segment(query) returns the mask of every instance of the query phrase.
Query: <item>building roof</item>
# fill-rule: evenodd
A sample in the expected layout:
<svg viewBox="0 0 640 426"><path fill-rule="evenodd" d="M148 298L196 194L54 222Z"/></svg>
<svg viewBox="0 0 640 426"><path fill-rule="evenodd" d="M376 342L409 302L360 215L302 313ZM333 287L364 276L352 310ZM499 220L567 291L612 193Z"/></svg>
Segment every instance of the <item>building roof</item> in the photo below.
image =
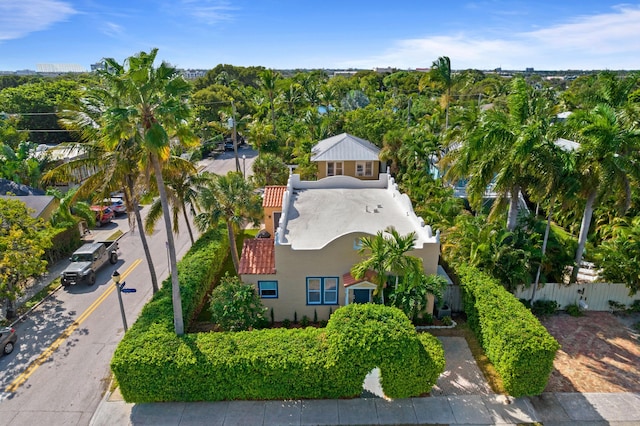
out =
<svg viewBox="0 0 640 426"><path fill-rule="evenodd" d="M575 150L579 149L580 145L578 142L573 141L562 138L559 138L555 141L555 145L567 152L575 151Z"/></svg>
<svg viewBox="0 0 640 426"><path fill-rule="evenodd" d="M424 243L433 243L439 241L439 235L433 235L430 226L424 224L423 220L416 216L408 196L399 192L392 178L386 174L381 174L377 181L363 181L347 176L337 176L325 178L318 181L299 181L299 174L290 176L288 189L284 196L282 226L277 233L277 243L281 245L289 245L295 250L319 250L339 237L352 233L374 235L378 232L392 226L403 236L411 232L416 232L415 248L422 248Z"/></svg>
<svg viewBox="0 0 640 426"><path fill-rule="evenodd" d="M263 207L281 207L282 203L283 195L287 188L288 187L281 185L283 186L266 186L263 196Z"/></svg>
<svg viewBox="0 0 640 426"><path fill-rule="evenodd" d="M275 251L274 240L270 238L256 238L254 239L245 239L243 245L241 257L238 270L239 275L247 274L251 275L264 274L275 274Z"/></svg>
<svg viewBox="0 0 640 426"><path fill-rule="evenodd" d="M32 210L31 215L34 218L43 217L44 219L48 219L48 217L45 217L46 213L49 209L52 204L57 203L57 201L54 196L46 195L28 195L16 196L0 195L0 198L9 199L20 201L24 203L28 208Z"/></svg>
<svg viewBox="0 0 640 426"><path fill-rule="evenodd" d="M379 161L379 155L380 149L375 145L368 141L346 133L344 133L319 141L312 149L311 161Z"/></svg>
<svg viewBox="0 0 640 426"><path fill-rule="evenodd" d="M376 272L372 270L367 270L364 275L361 279L357 279L352 276L350 272L343 274L344 287L348 287L362 282L367 282L374 283L375 281Z"/></svg>
<svg viewBox="0 0 640 426"><path fill-rule="evenodd" d="M76 64L37 64L36 67L37 72L42 73L84 73L88 71L80 65Z"/></svg>
<svg viewBox="0 0 640 426"><path fill-rule="evenodd" d="M30 187L26 185L17 183L7 179L0 178L0 195L6 195L8 194L17 196L36 195L44 195L45 193L43 190Z"/></svg>

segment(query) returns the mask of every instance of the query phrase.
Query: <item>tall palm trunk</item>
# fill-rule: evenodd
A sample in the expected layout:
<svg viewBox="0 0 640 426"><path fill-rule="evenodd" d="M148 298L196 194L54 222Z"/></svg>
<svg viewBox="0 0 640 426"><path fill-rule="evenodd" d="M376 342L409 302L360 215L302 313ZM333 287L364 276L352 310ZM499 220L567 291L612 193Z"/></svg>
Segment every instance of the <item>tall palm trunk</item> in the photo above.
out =
<svg viewBox="0 0 640 426"><path fill-rule="evenodd" d="M551 201L548 214L546 227L543 242L541 253L541 258L539 266L538 266L535 280L532 291L532 295L530 301L533 302L536 293L540 278L542 265L548 241L550 231L550 227L553 211L553 205L555 202L555 195Z"/></svg>
<svg viewBox="0 0 640 426"><path fill-rule="evenodd" d="M142 243L145 256L148 266L152 283L153 295L159 290L157 278L147 239L145 234L142 220L138 203L136 200L134 203L134 212L139 235Z"/></svg>
<svg viewBox="0 0 640 426"><path fill-rule="evenodd" d="M145 256L149 270L152 283L152 289L154 295L159 289L157 278L147 239L145 234L137 197L133 195L135 184L133 176L127 175L125 179L127 190L125 193L125 198L131 202L138 231L145 255Z"/></svg>
<svg viewBox="0 0 640 426"><path fill-rule="evenodd" d="M231 250L232 260L237 273L239 269L239 260L236 241L235 240L235 234L233 228L233 223L229 221L226 222L227 226L228 236Z"/></svg>
<svg viewBox="0 0 640 426"><path fill-rule="evenodd" d="M592 190L589 194L586 203L583 215L576 254L574 262L574 266L572 272L569 283L571 284L576 282L586 243L591 221L593 212L593 208L597 194L597 190Z"/></svg>
<svg viewBox="0 0 640 426"><path fill-rule="evenodd" d="M151 158L162 207L165 224L167 240L168 244L171 274L172 292L172 298L174 317L174 325L176 334L180 335L184 334L184 321L182 309L180 289L179 284L175 246L171 223L170 212L167 195L162 174L162 168L157 154L152 153Z"/></svg>
<svg viewBox="0 0 640 426"><path fill-rule="evenodd" d="M511 189L509 204L509 209L507 223L507 229L512 232L516 227L517 223L518 209L520 186L516 186Z"/></svg>
<svg viewBox="0 0 640 426"><path fill-rule="evenodd" d="M186 206L184 202L182 204L182 210L183 214L186 224L192 245L195 243L194 238L191 226L189 220L188 214L186 210Z"/></svg>

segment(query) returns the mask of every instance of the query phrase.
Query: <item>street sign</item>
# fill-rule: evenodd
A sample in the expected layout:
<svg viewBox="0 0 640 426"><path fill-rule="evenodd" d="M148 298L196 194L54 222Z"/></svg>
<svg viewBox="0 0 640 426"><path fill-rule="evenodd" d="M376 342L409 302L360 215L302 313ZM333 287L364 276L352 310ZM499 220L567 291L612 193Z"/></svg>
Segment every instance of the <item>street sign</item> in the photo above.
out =
<svg viewBox="0 0 640 426"><path fill-rule="evenodd" d="M135 288L123 288L122 287L121 292L126 293L133 293L137 291Z"/></svg>

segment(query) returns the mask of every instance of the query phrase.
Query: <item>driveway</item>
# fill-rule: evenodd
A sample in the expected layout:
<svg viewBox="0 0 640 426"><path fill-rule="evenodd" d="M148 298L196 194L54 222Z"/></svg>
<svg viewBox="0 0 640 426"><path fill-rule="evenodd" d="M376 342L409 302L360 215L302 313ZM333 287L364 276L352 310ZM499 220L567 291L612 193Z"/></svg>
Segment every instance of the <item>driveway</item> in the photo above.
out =
<svg viewBox="0 0 640 426"><path fill-rule="evenodd" d="M540 319L542 323L561 345L554 362L554 370L544 392L614 393L621 392L640 392L640 345L638 333L631 328L632 324L640 321L640 314L620 316L605 312L587 312L581 317L572 317L563 313Z"/></svg>

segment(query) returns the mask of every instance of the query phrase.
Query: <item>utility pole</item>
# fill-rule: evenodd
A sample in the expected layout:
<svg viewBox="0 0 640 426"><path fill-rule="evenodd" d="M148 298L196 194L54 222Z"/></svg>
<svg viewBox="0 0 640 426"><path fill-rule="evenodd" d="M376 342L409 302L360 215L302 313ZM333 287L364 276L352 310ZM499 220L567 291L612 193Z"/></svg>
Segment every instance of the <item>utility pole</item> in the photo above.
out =
<svg viewBox="0 0 640 426"><path fill-rule="evenodd" d="M236 172L240 172L240 164L238 154L237 136L236 117L236 110L234 101L233 100L231 101L232 107L232 119L233 123L232 130L232 136L234 151L236 167Z"/></svg>

